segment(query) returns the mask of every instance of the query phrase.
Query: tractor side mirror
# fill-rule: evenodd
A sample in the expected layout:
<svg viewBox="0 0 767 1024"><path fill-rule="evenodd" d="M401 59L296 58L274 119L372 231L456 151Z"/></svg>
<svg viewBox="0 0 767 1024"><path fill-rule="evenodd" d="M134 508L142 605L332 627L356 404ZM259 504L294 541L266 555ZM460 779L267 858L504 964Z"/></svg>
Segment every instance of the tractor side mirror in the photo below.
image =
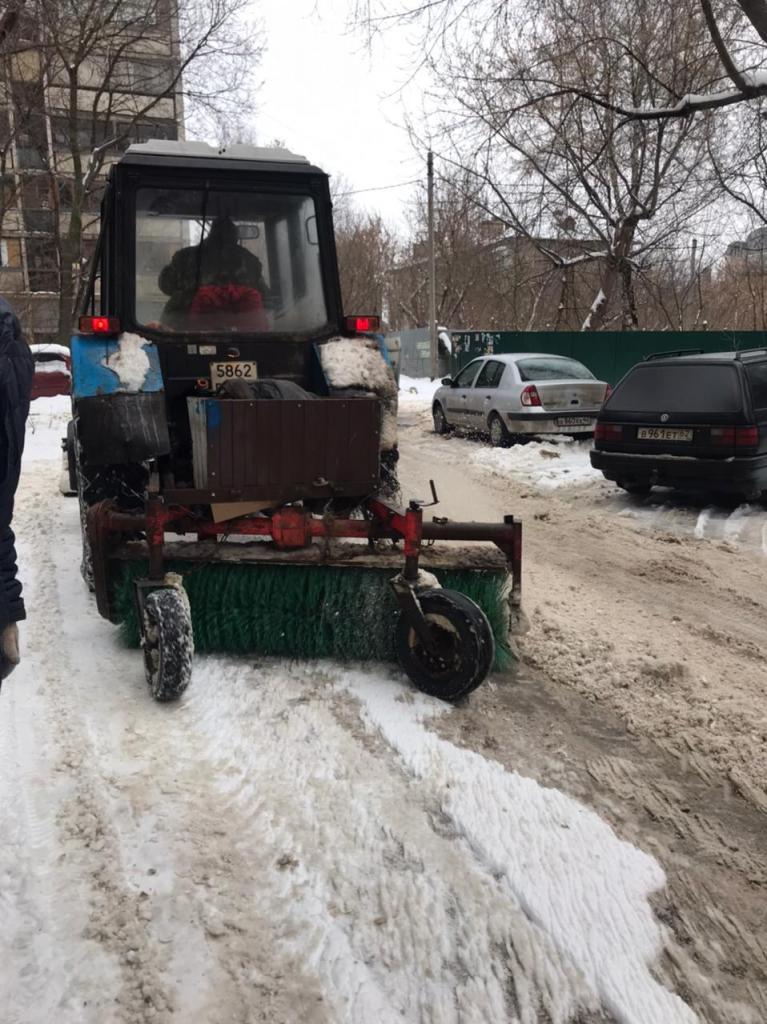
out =
<svg viewBox="0 0 767 1024"><path fill-rule="evenodd" d="M448 386L452 387L453 386L453 382L452 378L448 376L449 377L446 377L441 380L441 384L444 386Z"/></svg>

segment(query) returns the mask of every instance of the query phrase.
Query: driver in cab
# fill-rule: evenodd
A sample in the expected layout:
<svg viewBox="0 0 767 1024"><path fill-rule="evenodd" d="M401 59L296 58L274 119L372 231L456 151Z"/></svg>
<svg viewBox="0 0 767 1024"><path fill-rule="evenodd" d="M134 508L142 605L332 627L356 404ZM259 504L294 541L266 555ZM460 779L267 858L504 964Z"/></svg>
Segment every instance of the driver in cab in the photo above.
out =
<svg viewBox="0 0 767 1024"><path fill-rule="evenodd" d="M197 331L212 330L267 331L268 323L264 305L270 293L263 277L261 260L240 244L237 226L229 217L221 217L213 221L208 234L198 245L186 247L175 253L170 262L160 273L158 283L162 292L169 296L162 313L162 325L172 329Z"/></svg>

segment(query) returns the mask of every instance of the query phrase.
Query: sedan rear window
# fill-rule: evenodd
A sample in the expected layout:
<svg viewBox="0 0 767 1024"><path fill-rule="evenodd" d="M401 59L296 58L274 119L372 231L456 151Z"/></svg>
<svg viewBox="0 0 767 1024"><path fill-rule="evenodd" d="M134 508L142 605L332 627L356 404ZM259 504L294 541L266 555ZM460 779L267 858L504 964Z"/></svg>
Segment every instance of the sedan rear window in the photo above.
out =
<svg viewBox="0 0 767 1024"><path fill-rule="evenodd" d="M566 357L550 356L540 356L518 360L517 365L522 381L579 380L595 380L594 375L580 362Z"/></svg>
<svg viewBox="0 0 767 1024"><path fill-rule="evenodd" d="M742 404L738 375L734 366L690 363L681 363L670 365L642 365L635 367L616 389L606 404L610 412L728 413L740 411Z"/></svg>

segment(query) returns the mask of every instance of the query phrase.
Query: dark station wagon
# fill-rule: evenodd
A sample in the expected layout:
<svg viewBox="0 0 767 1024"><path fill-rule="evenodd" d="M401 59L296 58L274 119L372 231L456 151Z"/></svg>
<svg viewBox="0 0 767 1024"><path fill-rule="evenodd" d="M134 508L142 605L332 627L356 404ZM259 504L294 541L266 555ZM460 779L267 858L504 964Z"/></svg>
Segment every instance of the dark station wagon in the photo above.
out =
<svg viewBox="0 0 767 1024"><path fill-rule="evenodd" d="M591 458L592 465L625 490L637 494L648 493L653 485L669 486L687 491L717 493L752 499L767 494L767 349L714 353L666 353L650 357L633 367L620 381L598 415Z"/></svg>

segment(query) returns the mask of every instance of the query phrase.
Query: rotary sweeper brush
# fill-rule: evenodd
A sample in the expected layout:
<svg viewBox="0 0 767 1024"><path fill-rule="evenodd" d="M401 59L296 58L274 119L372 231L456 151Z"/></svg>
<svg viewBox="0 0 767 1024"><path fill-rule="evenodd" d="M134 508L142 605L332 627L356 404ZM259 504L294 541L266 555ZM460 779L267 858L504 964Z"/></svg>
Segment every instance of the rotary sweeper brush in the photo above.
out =
<svg viewBox="0 0 767 1024"><path fill-rule="evenodd" d="M424 518L425 501L398 505L395 384L376 318L342 316L328 177L289 151L236 146L222 152L203 144L155 142L132 146L110 173L103 204L100 238L72 352L73 418L66 442L83 525L83 571L103 616L122 625L125 637L142 647L149 688L158 700L175 699L189 683L193 650L303 657L397 660L418 688L445 699L457 700L510 660L510 637L520 624L521 527L510 515L497 525Z"/></svg>

